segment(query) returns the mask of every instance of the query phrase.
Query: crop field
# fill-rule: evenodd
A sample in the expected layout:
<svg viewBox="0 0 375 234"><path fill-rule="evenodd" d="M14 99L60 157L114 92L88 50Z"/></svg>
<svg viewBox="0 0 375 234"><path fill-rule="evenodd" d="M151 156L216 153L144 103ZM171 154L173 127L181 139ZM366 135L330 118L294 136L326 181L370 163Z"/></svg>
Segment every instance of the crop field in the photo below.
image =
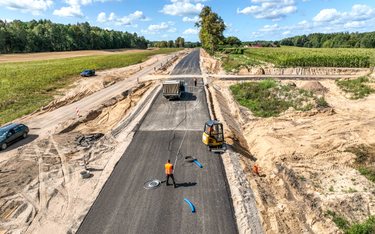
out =
<svg viewBox="0 0 375 234"><path fill-rule="evenodd" d="M6 63L0 64L0 125L30 113L31 113L51 101L57 89L66 87L76 81L75 77L79 76L82 71L86 69L93 69L98 70L123 67L143 62L153 55L171 53L181 49L177 48L169 48L145 52L110 55L89 56L28 62L18 63Z"/></svg>
<svg viewBox="0 0 375 234"><path fill-rule="evenodd" d="M266 47L262 48L249 48L244 50L244 54L249 57L260 60L272 63L280 67L337 67L362 68L368 68L375 64L374 56L375 52L375 49L362 49L354 48L356 49L346 48L305 48L284 46L277 48Z"/></svg>

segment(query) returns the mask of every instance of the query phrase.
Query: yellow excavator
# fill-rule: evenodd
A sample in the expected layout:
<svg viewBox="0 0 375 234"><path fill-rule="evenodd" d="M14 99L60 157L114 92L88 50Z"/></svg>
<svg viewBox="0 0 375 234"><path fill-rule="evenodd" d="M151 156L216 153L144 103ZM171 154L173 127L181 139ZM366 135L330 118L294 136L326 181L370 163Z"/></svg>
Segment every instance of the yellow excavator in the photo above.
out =
<svg viewBox="0 0 375 234"><path fill-rule="evenodd" d="M221 153L224 153L226 150L226 143L224 140L224 135L223 126L219 121L215 120L211 120L206 122L202 138L203 143L207 145L209 147L209 151Z"/></svg>

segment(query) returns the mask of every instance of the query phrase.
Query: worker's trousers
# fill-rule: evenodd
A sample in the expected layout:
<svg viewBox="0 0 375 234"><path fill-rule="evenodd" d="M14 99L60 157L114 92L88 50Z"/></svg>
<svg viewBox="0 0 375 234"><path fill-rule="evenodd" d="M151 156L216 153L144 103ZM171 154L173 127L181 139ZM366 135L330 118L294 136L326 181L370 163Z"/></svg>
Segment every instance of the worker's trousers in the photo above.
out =
<svg viewBox="0 0 375 234"><path fill-rule="evenodd" d="M175 182L173 174L169 175L167 173L166 178L166 186L168 186L169 178L171 178L174 186L175 186Z"/></svg>
<svg viewBox="0 0 375 234"><path fill-rule="evenodd" d="M197 86L197 81L194 81L195 86Z"/></svg>

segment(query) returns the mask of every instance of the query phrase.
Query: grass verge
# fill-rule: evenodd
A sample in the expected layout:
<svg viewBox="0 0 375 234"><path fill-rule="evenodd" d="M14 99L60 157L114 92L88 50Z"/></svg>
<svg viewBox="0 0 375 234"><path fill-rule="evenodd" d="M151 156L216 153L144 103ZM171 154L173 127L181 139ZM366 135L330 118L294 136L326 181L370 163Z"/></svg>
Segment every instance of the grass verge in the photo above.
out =
<svg viewBox="0 0 375 234"><path fill-rule="evenodd" d="M294 110L307 111L319 106L327 107L328 103L323 99L325 97L317 98L312 92L294 87L293 84L284 85L279 81L268 78L269 79L259 82L248 82L241 84L232 85L230 88L234 97L239 104L248 108L252 111L253 115L256 116L265 118L273 116L277 117L282 112L293 106Z"/></svg>
<svg viewBox="0 0 375 234"><path fill-rule="evenodd" d="M51 101L52 101L57 89L63 88L75 82L80 73L86 69L92 69L99 70L123 67L143 62L153 55L171 53L181 49L177 48L165 48L159 50L135 53L127 53L111 55L104 55L79 57L49 60L25 62L19 63L0 63L0 124L6 123L15 119L31 113Z"/></svg>
<svg viewBox="0 0 375 234"><path fill-rule="evenodd" d="M360 77L356 79L346 80L342 80L336 79L336 83L340 88L346 92L352 93L354 95L350 98L352 99L356 99L363 98L371 94L371 93L375 93L375 90L370 88L370 87L365 84L371 82L369 78L367 77Z"/></svg>

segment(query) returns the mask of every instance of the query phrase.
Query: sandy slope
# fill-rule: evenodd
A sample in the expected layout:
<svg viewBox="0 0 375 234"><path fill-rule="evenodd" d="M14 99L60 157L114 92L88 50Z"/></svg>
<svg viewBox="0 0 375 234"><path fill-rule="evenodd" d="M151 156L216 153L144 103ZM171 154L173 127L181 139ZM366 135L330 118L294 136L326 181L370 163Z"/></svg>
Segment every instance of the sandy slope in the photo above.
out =
<svg viewBox="0 0 375 234"><path fill-rule="evenodd" d="M334 80L318 80L328 90L324 95L331 108L301 112L289 109L279 117L265 119L253 116L250 110L240 106L234 99L228 86L238 82L211 79L212 84L219 88L210 87L210 91L215 100L213 102L217 119L224 123L227 142L239 153L239 157L251 187L255 194L263 228L266 233L301 233L303 229L311 233L341 233L331 219L322 215L329 209L344 217L352 223L365 221L369 215L375 215L374 185L355 169L353 163L355 155L344 151L347 147L364 145L374 149L375 141L373 137L375 130L375 94L360 100L348 100L349 95L341 91L335 84ZM286 80L282 82L294 82L299 87L308 86L307 81ZM256 164L259 168L259 176L254 173L253 168Z"/></svg>

